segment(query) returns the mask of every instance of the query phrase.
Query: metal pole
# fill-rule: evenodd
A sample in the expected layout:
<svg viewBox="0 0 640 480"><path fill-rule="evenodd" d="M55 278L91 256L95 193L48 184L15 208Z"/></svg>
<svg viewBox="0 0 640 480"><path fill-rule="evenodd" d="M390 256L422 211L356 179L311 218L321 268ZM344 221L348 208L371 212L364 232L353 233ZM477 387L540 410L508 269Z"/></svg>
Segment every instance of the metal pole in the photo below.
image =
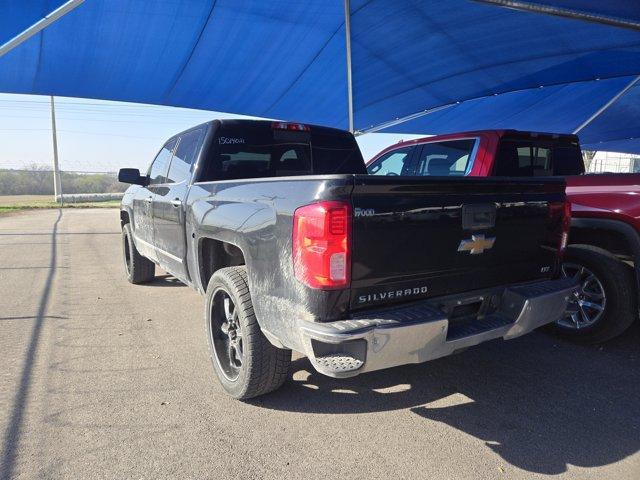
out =
<svg viewBox="0 0 640 480"><path fill-rule="evenodd" d="M60 198L60 202L63 203L62 193L61 182L58 159L58 153L57 136L55 112L55 106L54 97L50 95L51 111L52 130L53 152L53 167L54 189L54 201L58 201L58 195Z"/></svg>
<svg viewBox="0 0 640 480"><path fill-rule="evenodd" d="M401 124L445 109L456 105L461 102L457 102L455 103L447 104L432 108L419 112L389 121L373 126L369 128L363 129L358 132L359 134L372 133L389 128L393 126Z"/></svg>
<svg viewBox="0 0 640 480"><path fill-rule="evenodd" d="M584 122L579 126L571 133L576 134L579 132L592 122L604 112L612 105L621 97L631 89L634 85L640 81L640 75L635 78L619 92L600 108Z"/></svg>
<svg viewBox="0 0 640 480"><path fill-rule="evenodd" d="M58 8L2 45L0 48L0 57L1 57L54 22L83 3L85 0L69 0Z"/></svg>
<svg viewBox="0 0 640 480"><path fill-rule="evenodd" d="M350 132L354 133L354 123L353 100L352 77L351 46L350 12L350 0L344 0L345 30L346 54L347 82L348 106L348 127Z"/></svg>
<svg viewBox="0 0 640 480"><path fill-rule="evenodd" d="M584 12L555 6L540 5L539 3L535 3L519 0L475 0L476 2L494 5L521 11L543 14L596 23L611 26L636 30L640 30L640 23L636 21L593 13Z"/></svg>

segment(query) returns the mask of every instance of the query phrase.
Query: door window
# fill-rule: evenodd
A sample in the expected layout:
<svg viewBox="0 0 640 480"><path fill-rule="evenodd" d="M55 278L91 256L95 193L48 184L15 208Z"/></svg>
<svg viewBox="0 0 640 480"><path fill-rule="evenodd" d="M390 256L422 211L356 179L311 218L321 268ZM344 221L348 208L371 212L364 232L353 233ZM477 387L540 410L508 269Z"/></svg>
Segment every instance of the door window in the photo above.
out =
<svg viewBox="0 0 640 480"><path fill-rule="evenodd" d="M153 161L149 171L150 183L151 185L165 183L166 176L168 167L171 160L171 157L176 144L176 138L173 138L166 143Z"/></svg>
<svg viewBox="0 0 640 480"><path fill-rule="evenodd" d="M188 132L182 135L175 153L172 159L167 177L167 183L179 183L190 179L193 165L196 159L204 137L204 129L197 129Z"/></svg>
<svg viewBox="0 0 640 480"><path fill-rule="evenodd" d="M463 140L457 140L427 143L423 145L418 164L416 175L423 176L463 176L471 170L475 146L478 139L465 139Z"/></svg>
<svg viewBox="0 0 640 480"><path fill-rule="evenodd" d="M388 153L384 155L369 166L367 168L368 173L372 175L388 175L392 176L407 175L411 175L409 162L410 163L411 152L413 147L405 147Z"/></svg>

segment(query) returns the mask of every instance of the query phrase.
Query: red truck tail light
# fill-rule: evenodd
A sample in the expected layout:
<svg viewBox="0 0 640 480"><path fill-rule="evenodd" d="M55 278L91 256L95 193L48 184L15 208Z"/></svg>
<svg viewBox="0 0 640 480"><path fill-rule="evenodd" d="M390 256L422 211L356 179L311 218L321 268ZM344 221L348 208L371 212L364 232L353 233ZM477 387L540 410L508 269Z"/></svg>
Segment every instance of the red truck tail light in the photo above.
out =
<svg viewBox="0 0 640 480"><path fill-rule="evenodd" d="M335 289L344 288L350 284L351 208L348 203L335 201L324 201L297 208L294 214L293 237L293 251L294 271L297 279L312 288L321 289Z"/></svg>
<svg viewBox="0 0 640 480"><path fill-rule="evenodd" d="M549 204L549 213L551 218L557 218L558 223L557 232L557 242L559 257L563 256L567 246L570 228L571 218L571 204L568 200L564 202L553 202Z"/></svg>

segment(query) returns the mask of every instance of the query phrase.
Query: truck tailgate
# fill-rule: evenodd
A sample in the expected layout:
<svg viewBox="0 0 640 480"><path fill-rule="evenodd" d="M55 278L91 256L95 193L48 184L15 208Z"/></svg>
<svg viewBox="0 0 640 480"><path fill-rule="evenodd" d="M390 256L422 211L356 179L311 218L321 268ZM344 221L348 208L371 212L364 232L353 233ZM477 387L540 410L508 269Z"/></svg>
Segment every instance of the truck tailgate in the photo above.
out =
<svg viewBox="0 0 640 480"><path fill-rule="evenodd" d="M518 178L384 177L357 175L352 196L353 214L351 308L356 309L450 294L552 277L557 271L558 234L563 216L557 214L559 206L565 199L565 184L562 178Z"/></svg>

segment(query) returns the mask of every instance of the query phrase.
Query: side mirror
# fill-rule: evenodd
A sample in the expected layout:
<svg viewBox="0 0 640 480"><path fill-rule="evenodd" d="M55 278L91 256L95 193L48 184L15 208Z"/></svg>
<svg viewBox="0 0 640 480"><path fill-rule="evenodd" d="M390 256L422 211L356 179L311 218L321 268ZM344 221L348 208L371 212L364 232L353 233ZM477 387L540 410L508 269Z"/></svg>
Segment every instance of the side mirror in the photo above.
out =
<svg viewBox="0 0 640 480"><path fill-rule="evenodd" d="M118 181L122 183L134 184L143 186L147 186L149 184L149 180L147 176L141 176L139 169L127 168L123 168L119 170Z"/></svg>

